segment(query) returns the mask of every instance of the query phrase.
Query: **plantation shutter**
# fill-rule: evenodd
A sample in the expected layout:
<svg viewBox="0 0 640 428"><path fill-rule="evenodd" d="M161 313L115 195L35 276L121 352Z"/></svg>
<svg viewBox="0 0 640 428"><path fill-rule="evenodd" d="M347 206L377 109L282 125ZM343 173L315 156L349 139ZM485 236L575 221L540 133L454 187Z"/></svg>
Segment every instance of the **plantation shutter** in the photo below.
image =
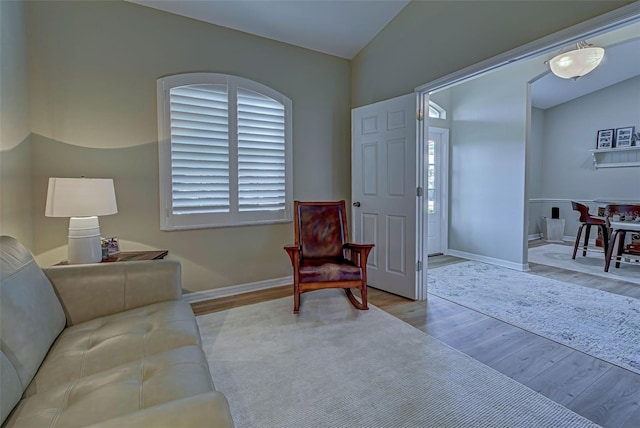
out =
<svg viewBox="0 0 640 428"><path fill-rule="evenodd" d="M204 84L175 87L170 90L171 141L171 190L173 215L229 212L230 206L229 171L229 151L228 98L227 85Z"/></svg>
<svg viewBox="0 0 640 428"><path fill-rule="evenodd" d="M160 78L157 83L158 99L158 144L160 189L160 228L166 231L257 224L264 224L292 221L292 104L290 99L265 85L235 76L212 73L187 73Z"/></svg>
<svg viewBox="0 0 640 428"><path fill-rule="evenodd" d="M242 212L251 211L284 210L286 206L285 159L285 108L282 103L259 93L239 87L237 91L238 171L238 209Z"/></svg>

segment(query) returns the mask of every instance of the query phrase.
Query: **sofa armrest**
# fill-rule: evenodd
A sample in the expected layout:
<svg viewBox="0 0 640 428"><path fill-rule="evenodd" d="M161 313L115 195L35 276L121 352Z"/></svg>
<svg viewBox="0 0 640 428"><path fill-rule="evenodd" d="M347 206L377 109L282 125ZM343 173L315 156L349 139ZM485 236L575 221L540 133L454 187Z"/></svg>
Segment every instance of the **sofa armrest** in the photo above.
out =
<svg viewBox="0 0 640 428"><path fill-rule="evenodd" d="M100 317L164 301L181 299L181 266L178 260L154 260L152 261L138 261L44 267L43 271L53 285L65 312L68 326Z"/></svg>
<svg viewBox="0 0 640 428"><path fill-rule="evenodd" d="M137 411L90 426L89 428L115 428L132 427L177 428L199 428L203 427L230 428L234 426L226 398L221 392L213 391L169 402Z"/></svg>

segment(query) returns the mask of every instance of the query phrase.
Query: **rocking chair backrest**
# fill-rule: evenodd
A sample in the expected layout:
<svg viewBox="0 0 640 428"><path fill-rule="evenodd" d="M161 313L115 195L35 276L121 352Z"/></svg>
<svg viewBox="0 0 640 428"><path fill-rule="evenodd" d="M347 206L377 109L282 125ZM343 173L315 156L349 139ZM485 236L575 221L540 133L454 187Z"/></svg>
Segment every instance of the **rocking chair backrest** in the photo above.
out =
<svg viewBox="0 0 640 428"><path fill-rule="evenodd" d="M295 243L301 247L301 254L303 258L331 258L343 256L343 246L349 236L346 221L345 200L334 202L306 202L294 201L295 229Z"/></svg>

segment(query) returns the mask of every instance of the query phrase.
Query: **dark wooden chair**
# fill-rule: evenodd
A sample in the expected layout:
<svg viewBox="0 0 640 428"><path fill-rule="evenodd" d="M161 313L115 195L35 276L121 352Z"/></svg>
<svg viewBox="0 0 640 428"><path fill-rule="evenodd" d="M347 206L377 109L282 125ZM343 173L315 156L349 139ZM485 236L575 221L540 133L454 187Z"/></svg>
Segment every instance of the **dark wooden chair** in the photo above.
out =
<svg viewBox="0 0 640 428"><path fill-rule="evenodd" d="M594 217L590 215L588 206L574 201L572 201L572 206L573 210L578 211L580 214L579 220L580 224L575 241L572 259L576 259L576 255L579 245L581 236L584 228L585 234L583 248L583 256L586 256L591 227L595 226L599 228L602 235L603 250L606 258L608 247L608 227L605 220Z"/></svg>
<svg viewBox="0 0 640 428"><path fill-rule="evenodd" d="M299 314L301 293L327 288L344 288L349 301L358 309L367 311L367 258L374 245L348 243L348 229L346 215L345 200L334 202L294 202L294 225L295 245L284 247L292 262L294 282L294 313ZM350 288L359 289L361 298L357 299Z"/></svg>
<svg viewBox="0 0 640 428"><path fill-rule="evenodd" d="M622 226L615 227L611 234L610 240L606 254L604 271L608 272L612 259L615 259L615 267L619 269L622 258L625 253L635 256L640 256L640 251L635 247L637 240L632 239L632 243L627 248L625 245L626 233L630 232L633 236L640 235L640 233L637 229L637 224L630 222L628 227ZM614 215L619 215L626 220L634 219L640 216L640 205L628 204L608 204L605 209L605 213L608 227ZM618 241L617 250L615 248L616 239ZM616 253L614 256L614 250Z"/></svg>

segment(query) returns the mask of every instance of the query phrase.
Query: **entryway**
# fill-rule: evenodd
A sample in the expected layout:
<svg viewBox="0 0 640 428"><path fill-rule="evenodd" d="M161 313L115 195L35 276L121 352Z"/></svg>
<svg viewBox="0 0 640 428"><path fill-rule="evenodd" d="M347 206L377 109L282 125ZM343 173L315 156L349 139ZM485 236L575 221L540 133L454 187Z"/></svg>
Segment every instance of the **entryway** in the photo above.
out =
<svg viewBox="0 0 640 428"><path fill-rule="evenodd" d="M424 211L427 215L427 228L426 232L427 250L427 255L431 256L444 253L447 247L448 177L448 155L449 129L433 127L429 127L428 137L425 150L425 182L424 186L426 194Z"/></svg>

